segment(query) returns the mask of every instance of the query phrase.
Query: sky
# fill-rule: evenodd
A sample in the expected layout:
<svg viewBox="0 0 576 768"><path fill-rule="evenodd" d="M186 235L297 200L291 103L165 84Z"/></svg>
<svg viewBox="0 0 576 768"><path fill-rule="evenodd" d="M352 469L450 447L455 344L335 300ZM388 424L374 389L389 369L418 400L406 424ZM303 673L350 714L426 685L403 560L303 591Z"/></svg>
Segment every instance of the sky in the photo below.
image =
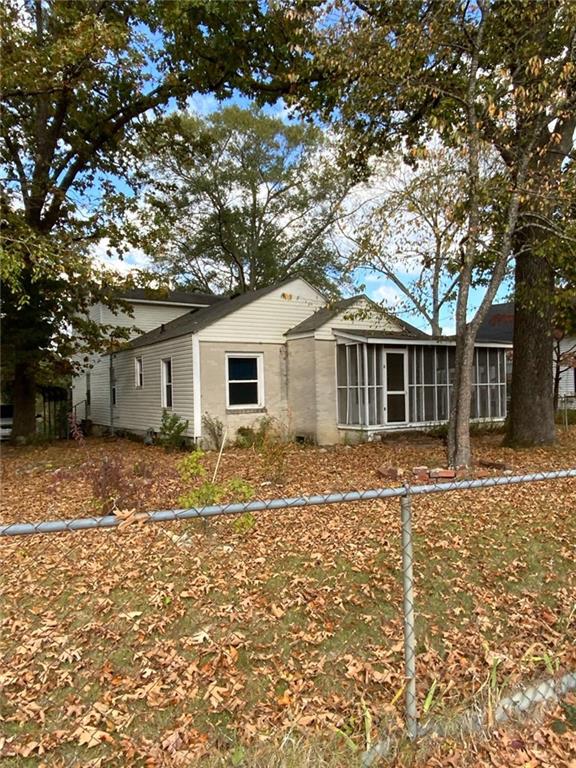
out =
<svg viewBox="0 0 576 768"><path fill-rule="evenodd" d="M425 319L417 313L403 310L398 304L406 305L405 297L393 283L379 274L364 270L356 270L355 277L356 290L348 290L347 294L360 292L360 289L375 302L425 331L431 330ZM150 260L143 251L133 249L121 259L107 254L108 242L103 240L93 248L95 261L124 275L135 273L150 266ZM247 97L239 95L222 102L218 101L212 94L195 94L188 99L188 110L203 118L224 106L233 104L247 108L251 102ZM288 122L293 114L281 100L275 104L264 106L263 112L279 117ZM443 333L452 334L455 330L453 307L448 307L442 312L441 321ZM368 183L355 192L354 205L374 198L376 189ZM483 293L473 289L469 304L469 314L475 311L482 299ZM510 289L509 283L504 283L497 294L495 303L507 300ZM406 271L405 265L398 264L398 274L404 281L416 276Z"/></svg>

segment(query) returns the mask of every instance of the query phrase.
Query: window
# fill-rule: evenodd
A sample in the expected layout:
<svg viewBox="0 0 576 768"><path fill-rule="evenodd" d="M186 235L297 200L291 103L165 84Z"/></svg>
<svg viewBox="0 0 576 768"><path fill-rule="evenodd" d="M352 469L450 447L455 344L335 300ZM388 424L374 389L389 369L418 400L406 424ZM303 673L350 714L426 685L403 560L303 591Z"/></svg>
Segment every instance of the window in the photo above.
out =
<svg viewBox="0 0 576 768"><path fill-rule="evenodd" d="M162 407L164 408L171 409L173 404L173 394L172 371L172 358L162 360L161 366L162 378Z"/></svg>
<svg viewBox="0 0 576 768"><path fill-rule="evenodd" d="M243 354L226 354L227 395L227 407L232 408L258 408L264 406L263 365L263 358L262 354L247 355Z"/></svg>
<svg viewBox="0 0 576 768"><path fill-rule="evenodd" d="M86 382L86 410L88 414L90 408L91 402L91 376L90 372L86 372L85 378Z"/></svg>
<svg viewBox="0 0 576 768"><path fill-rule="evenodd" d="M143 362L142 357L138 357L134 359L135 369L135 388L143 388Z"/></svg>

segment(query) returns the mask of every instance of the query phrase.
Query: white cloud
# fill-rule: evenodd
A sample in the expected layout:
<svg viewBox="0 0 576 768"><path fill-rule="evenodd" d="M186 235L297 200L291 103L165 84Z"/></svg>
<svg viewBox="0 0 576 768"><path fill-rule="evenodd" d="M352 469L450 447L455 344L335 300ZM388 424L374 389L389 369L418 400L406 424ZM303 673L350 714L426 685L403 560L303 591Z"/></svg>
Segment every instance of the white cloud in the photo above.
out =
<svg viewBox="0 0 576 768"><path fill-rule="evenodd" d="M137 274L140 270L148 268L151 264L150 260L142 250L138 249L134 249L121 259L118 255L110 255L107 251L109 247L109 242L107 238L103 238L92 250L94 264L104 268L116 271L122 275Z"/></svg>

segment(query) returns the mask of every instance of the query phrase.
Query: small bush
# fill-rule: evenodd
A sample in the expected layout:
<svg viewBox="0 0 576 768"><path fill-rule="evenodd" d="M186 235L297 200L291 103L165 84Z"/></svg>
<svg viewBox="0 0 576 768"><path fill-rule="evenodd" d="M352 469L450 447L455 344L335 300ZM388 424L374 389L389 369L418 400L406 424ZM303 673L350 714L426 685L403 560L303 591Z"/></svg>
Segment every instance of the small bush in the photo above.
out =
<svg viewBox="0 0 576 768"><path fill-rule="evenodd" d="M236 445L241 448L250 448L255 447L257 439L255 430L252 427L242 426L237 429L236 436Z"/></svg>
<svg viewBox="0 0 576 768"><path fill-rule="evenodd" d="M205 453L200 449L195 449L178 462L178 470L181 480L186 483L190 483L197 479L205 477L207 473L207 471L203 463Z"/></svg>
<svg viewBox="0 0 576 768"><path fill-rule="evenodd" d="M91 485L93 498L104 515L112 514L115 510L126 509L142 509L145 505L152 477L152 469L140 461L129 471L119 457L105 457L101 462L88 465L87 472Z"/></svg>
<svg viewBox="0 0 576 768"><path fill-rule="evenodd" d="M245 480L238 478L232 478L226 485L227 495L231 496L233 502L238 503L247 502L254 497L254 488Z"/></svg>
<svg viewBox="0 0 576 768"><path fill-rule="evenodd" d="M224 425L222 421L216 417L213 417L206 413L202 419L203 434L205 435L206 447L210 449L220 450L224 439Z"/></svg>
<svg viewBox="0 0 576 768"><path fill-rule="evenodd" d="M158 436L158 442L167 450L181 450L185 445L185 441L184 434L188 428L189 420L184 420L179 416L164 409L163 412L161 425Z"/></svg>
<svg viewBox="0 0 576 768"><path fill-rule="evenodd" d="M256 446L261 458L263 474L266 480L277 483L282 482L285 475L286 461L289 450L288 433L287 428L280 421L268 417L261 420L257 433L257 441Z"/></svg>
<svg viewBox="0 0 576 768"><path fill-rule="evenodd" d="M253 514L249 512L245 512L238 517L234 521L234 525L235 531L239 534L245 534L252 530L256 524L256 518Z"/></svg>
<svg viewBox="0 0 576 768"><path fill-rule="evenodd" d="M199 487L188 491L179 498L179 504L183 507L187 508L209 506L220 503L225 493L225 488L219 484L208 481L204 481Z"/></svg>

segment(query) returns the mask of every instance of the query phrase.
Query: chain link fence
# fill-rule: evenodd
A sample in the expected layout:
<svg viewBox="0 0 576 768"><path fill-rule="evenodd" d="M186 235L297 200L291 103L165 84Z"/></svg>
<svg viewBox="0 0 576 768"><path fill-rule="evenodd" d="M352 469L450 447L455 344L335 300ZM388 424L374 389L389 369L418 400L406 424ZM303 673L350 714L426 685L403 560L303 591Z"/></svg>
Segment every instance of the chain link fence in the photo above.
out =
<svg viewBox="0 0 576 768"><path fill-rule="evenodd" d="M119 764L184 765L216 748L229 749L235 765L242 765L243 743L276 729L328 728L352 743L360 731L363 761L368 766L390 750L390 741L373 735L393 730L400 719L410 741L432 732L443 734L479 729L575 690L573 540L569 532L576 499L576 468L556 471L438 482L149 512L128 509L111 515L8 523L0 527L4 564L1 684L5 693L0 755L65 766ZM545 502L565 506L565 514L546 525ZM472 638L476 648L458 647ZM531 493L541 483L545 493Z"/></svg>

